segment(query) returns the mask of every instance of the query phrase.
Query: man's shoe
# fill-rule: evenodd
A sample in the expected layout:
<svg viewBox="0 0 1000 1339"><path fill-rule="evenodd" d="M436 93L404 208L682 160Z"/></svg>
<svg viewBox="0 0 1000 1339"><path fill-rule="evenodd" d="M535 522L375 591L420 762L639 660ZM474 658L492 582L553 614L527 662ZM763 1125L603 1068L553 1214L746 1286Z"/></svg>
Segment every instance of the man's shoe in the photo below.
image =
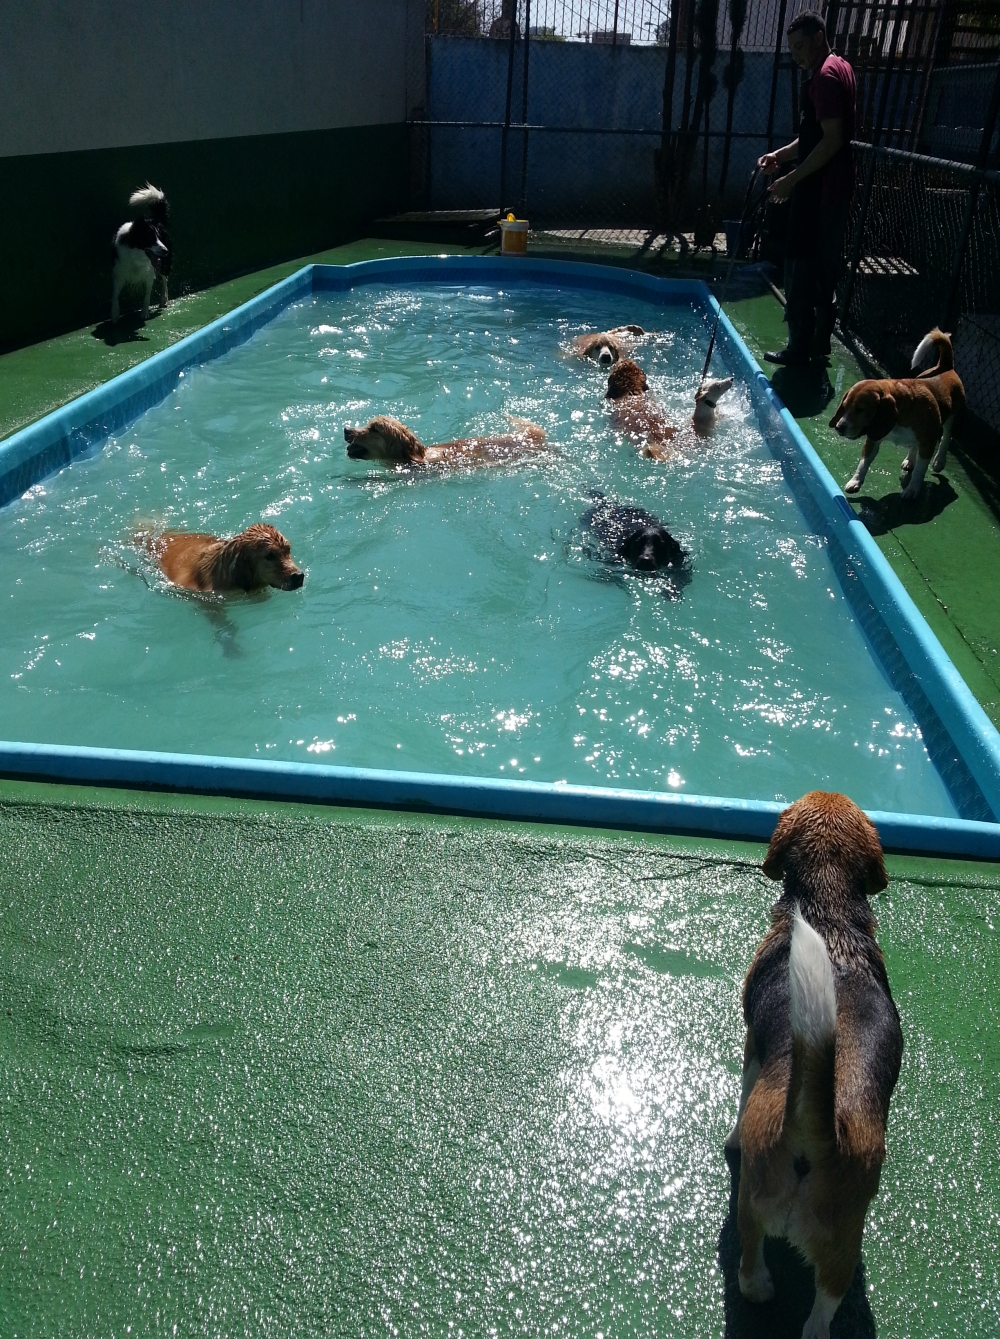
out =
<svg viewBox="0 0 1000 1339"><path fill-rule="evenodd" d="M778 366L801 368L808 366L810 360L808 354L788 348L775 351L767 351L764 355L765 360Z"/></svg>

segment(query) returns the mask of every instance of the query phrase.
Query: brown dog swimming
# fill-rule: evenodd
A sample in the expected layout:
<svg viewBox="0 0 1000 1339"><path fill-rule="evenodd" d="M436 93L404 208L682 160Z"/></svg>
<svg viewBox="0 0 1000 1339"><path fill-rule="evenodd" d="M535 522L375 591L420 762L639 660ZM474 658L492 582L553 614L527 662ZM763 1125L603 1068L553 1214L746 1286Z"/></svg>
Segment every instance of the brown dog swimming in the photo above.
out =
<svg viewBox="0 0 1000 1339"><path fill-rule="evenodd" d="M786 1238L815 1270L816 1300L802 1333L803 1339L828 1339L830 1323L854 1275L860 1255L867 1208L879 1185L890 1100L899 1074L904 1041L867 899L888 885L877 830L864 813L843 794L811 792L780 814L762 869L773 880L783 879L783 891L772 911L771 926L758 947L743 984L743 1011L747 1027L742 1090L736 1124L725 1145L741 1152L737 1223L742 1249L738 1286L747 1299L763 1303L775 1295L763 1254L764 1235Z"/></svg>
<svg viewBox="0 0 1000 1339"><path fill-rule="evenodd" d="M402 466L454 468L509 465L545 449L546 434L542 428L525 420L511 418L516 430L510 434L467 438L431 445L422 444L411 429L392 417L379 415L362 428L344 427L348 456L352 459L367 459L389 465Z"/></svg>
<svg viewBox="0 0 1000 1339"><path fill-rule="evenodd" d="M955 370L951 336L935 328L922 340L913 356L911 371L916 369L928 354L936 353L936 366L910 378L861 381L849 389L829 423L840 435L850 439L865 438L862 456L852 478L843 486L846 494L858 493L883 441L890 435L909 449L901 471L902 498L909 500L918 496L929 464L934 474L944 470L954 422L964 407L964 387Z"/></svg>
<svg viewBox="0 0 1000 1339"><path fill-rule="evenodd" d="M575 337L572 342L572 352L578 356L591 358L603 367L610 367L624 357L627 349L631 347L635 340L642 338L646 333L642 327L637 325L626 325L600 332L591 332Z"/></svg>
<svg viewBox="0 0 1000 1339"><path fill-rule="evenodd" d="M662 461L670 459L674 453L673 444L679 433L688 436L707 437L714 426L718 401L733 384L733 378L721 379L703 382L696 394L694 411L687 429L679 429L669 421L666 412L649 392L645 373L634 361L626 359L619 362L610 374L605 398L612 402L614 423L619 429L642 442L642 455Z"/></svg>
<svg viewBox="0 0 1000 1339"><path fill-rule="evenodd" d="M297 589L303 585L305 573L292 561L289 543L276 528L268 524L255 524L227 541L208 534L173 531L137 532L135 540L157 563L167 578L174 584L193 591L223 593L237 590L246 591L269 587L285 590Z"/></svg>

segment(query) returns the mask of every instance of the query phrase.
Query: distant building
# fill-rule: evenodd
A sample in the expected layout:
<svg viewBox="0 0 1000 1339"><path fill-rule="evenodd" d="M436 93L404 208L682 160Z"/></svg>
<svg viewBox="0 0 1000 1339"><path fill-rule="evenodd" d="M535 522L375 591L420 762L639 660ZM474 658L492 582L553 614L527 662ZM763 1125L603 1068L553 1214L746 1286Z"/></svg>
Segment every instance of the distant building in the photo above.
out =
<svg viewBox="0 0 1000 1339"><path fill-rule="evenodd" d="M596 30L589 33L588 39L592 44L613 45L631 45L631 32L618 32L603 30Z"/></svg>

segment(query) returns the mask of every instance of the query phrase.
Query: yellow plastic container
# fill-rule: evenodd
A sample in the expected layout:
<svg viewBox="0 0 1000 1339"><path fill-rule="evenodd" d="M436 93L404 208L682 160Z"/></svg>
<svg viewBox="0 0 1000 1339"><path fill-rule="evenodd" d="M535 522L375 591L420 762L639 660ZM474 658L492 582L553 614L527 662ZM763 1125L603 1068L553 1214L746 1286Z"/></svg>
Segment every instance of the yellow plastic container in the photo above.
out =
<svg viewBox="0 0 1000 1339"><path fill-rule="evenodd" d="M527 220L517 220L513 214L509 214L506 219L500 220L501 236L501 255L522 256L526 254L529 224Z"/></svg>

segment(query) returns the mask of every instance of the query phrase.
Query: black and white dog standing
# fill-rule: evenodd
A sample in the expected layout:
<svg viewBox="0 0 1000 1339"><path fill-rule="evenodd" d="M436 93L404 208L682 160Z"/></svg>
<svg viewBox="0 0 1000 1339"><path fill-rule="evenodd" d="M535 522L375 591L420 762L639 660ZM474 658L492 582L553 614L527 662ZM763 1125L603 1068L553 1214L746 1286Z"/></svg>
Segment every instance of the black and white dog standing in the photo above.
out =
<svg viewBox="0 0 1000 1339"><path fill-rule="evenodd" d="M162 191L148 183L130 196L130 205L141 212L136 219L121 226L116 233L113 247L114 259L111 321L116 323L120 317L119 298L123 289L133 287L143 289L142 322L146 322L153 287L158 276L162 281L161 309L168 303L168 280L172 259L172 246L166 224L170 206Z"/></svg>

